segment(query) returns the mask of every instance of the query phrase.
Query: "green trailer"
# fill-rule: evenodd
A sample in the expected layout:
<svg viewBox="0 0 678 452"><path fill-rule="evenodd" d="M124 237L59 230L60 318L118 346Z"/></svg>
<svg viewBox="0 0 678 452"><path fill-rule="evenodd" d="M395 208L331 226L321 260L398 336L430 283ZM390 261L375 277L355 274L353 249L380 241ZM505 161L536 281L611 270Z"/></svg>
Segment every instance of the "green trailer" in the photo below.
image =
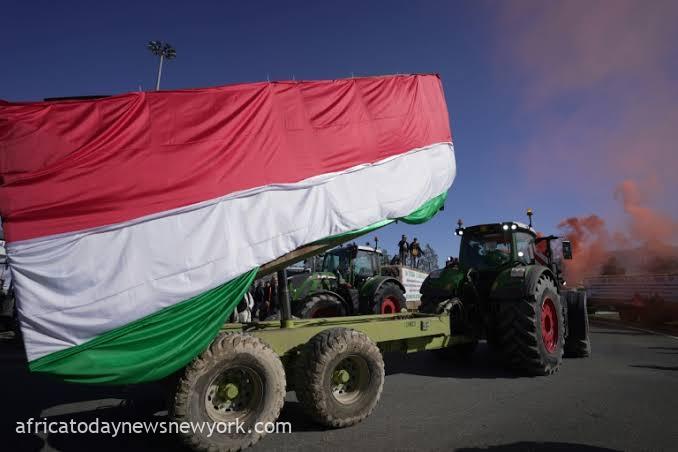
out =
<svg viewBox="0 0 678 452"><path fill-rule="evenodd" d="M383 352L418 352L428 350L448 349L474 343L472 336L453 329L450 313L428 314L404 311L399 313L304 319L292 318L288 286L279 283L280 320L240 324L226 324L211 345L181 372L169 412L175 422L219 422L228 424L243 423L248 433L213 435L191 431L182 434L186 444L196 450L239 450L257 442L266 432L256 432L256 427L275 422L283 406L286 392L293 390L304 410L314 421L326 427L337 428L356 424L371 414L380 399L385 377ZM278 270L278 282L286 281L286 270ZM259 274L263 276L275 266L268 266ZM300 255L309 252L303 249L294 254Z"/></svg>

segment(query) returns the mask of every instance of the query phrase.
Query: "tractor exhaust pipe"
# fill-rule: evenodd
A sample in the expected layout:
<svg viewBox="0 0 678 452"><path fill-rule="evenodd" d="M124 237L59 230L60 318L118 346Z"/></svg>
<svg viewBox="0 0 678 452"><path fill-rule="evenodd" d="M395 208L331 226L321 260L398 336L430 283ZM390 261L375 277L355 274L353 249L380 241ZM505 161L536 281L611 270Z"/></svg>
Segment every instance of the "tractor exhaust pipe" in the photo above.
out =
<svg viewBox="0 0 678 452"><path fill-rule="evenodd" d="M278 289L278 304L280 308L280 320L281 328L288 328L292 326L291 309L287 281L287 274L286 269L277 271Z"/></svg>

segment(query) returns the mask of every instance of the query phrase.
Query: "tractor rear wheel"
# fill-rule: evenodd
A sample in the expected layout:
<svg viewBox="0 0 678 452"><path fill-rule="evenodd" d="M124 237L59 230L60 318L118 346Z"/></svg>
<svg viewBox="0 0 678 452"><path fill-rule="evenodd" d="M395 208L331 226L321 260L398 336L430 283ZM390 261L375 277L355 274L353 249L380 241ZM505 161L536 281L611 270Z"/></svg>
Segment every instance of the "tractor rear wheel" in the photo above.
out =
<svg viewBox="0 0 678 452"><path fill-rule="evenodd" d="M342 302L338 297L328 293L319 293L321 294L312 295L300 308L298 312L298 317L303 318L314 318L341 317L347 315L346 309Z"/></svg>
<svg viewBox="0 0 678 452"><path fill-rule="evenodd" d="M393 282L388 281L383 283L375 293L373 299L373 313L378 314L390 314L399 313L402 308L406 306L406 299L401 289Z"/></svg>
<svg viewBox="0 0 678 452"><path fill-rule="evenodd" d="M332 328L317 334L304 347L296 363L296 376L294 385L298 399L304 410L315 422L330 427L338 428L353 425L368 417L378 403L383 387L385 375L383 358L376 344L365 333L343 328Z"/></svg>
<svg viewBox="0 0 678 452"><path fill-rule="evenodd" d="M500 305L499 314L496 324L499 345L501 349L501 357L513 368L531 375L548 375L557 371L562 361L564 344L564 322L562 305L553 281L545 275L541 275L532 294L519 301L511 302L505 302Z"/></svg>
<svg viewBox="0 0 678 452"><path fill-rule="evenodd" d="M191 422L195 424L218 423L232 427L228 430L212 432L188 429L185 434L181 428L181 434L185 443L194 450L205 451L238 451L254 444L264 435L254 427L260 423L274 422L279 416L286 395L285 372L280 359L270 347L259 338L243 333L221 335L198 357L187 366L178 384L170 410L172 419L178 423ZM233 425L238 421L244 430L239 430Z"/></svg>
<svg viewBox="0 0 678 452"><path fill-rule="evenodd" d="M569 358L575 358L590 357L591 349L589 334L589 322L586 305L586 292L580 291L569 291L566 296L568 317L568 336L565 342L565 356Z"/></svg>

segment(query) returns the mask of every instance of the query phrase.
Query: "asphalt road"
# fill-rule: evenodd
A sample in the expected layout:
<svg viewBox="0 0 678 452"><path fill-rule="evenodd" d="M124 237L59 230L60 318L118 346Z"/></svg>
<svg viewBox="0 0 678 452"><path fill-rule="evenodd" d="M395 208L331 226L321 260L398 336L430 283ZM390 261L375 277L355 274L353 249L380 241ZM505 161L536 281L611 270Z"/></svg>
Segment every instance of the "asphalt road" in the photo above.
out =
<svg viewBox="0 0 678 452"><path fill-rule="evenodd" d="M305 419L293 394L289 394L280 420L292 422L294 433L267 436L251 451L286 450L294 451L363 450L530 451L606 451L610 450L665 451L678 450L678 338L625 328L614 322L592 324L593 358L566 360L559 373L550 377L522 378L505 371L495 365L486 349L481 347L472 366L461 367L441 362L428 352L408 356L396 355L386 356L387 376L381 401L372 416L356 427L338 430L326 430ZM0 343L0 367L2 374L1 424L3 429L0 450L110 451L183 450L171 435L126 435L115 438L92 434L17 435L14 431L17 421L32 417L63 421L119 420L124 421L163 419L163 387L147 385L130 389L87 387L65 384L27 373L20 350Z"/></svg>

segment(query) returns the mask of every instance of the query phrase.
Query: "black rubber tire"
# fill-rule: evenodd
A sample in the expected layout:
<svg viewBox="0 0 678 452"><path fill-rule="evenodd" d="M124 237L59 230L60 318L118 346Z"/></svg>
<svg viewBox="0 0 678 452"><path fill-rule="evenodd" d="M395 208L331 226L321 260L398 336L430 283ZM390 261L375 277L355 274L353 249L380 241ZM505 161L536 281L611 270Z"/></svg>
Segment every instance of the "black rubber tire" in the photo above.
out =
<svg viewBox="0 0 678 452"><path fill-rule="evenodd" d="M467 364L471 362L478 344L477 340L472 342L456 345L440 349L434 350L433 353L436 357L442 360L463 364Z"/></svg>
<svg viewBox="0 0 678 452"><path fill-rule="evenodd" d="M271 348L259 338L242 333L220 335L212 343L209 348L187 366L177 386L170 411L172 419L177 422L212 423L221 419L215 419L208 413L205 400L211 381L226 370L235 366L243 366L249 368L259 377L262 386L261 397L258 408L244 419L240 419L250 431L244 434L235 432L219 434L215 431L211 437L207 436L208 432L193 432L190 428L188 434L180 433L185 444L195 451L238 451L254 445L265 433L257 433L253 427L256 422L274 422L278 417L284 402L286 392L285 373L280 359Z"/></svg>
<svg viewBox="0 0 678 452"><path fill-rule="evenodd" d="M340 299L332 294L324 293L313 295L299 307L296 313L297 317L302 318L317 318L316 312L321 309L334 309L336 313L335 315L323 315L323 317L341 317L347 315L346 308Z"/></svg>
<svg viewBox="0 0 678 452"><path fill-rule="evenodd" d="M500 356L509 366L515 370L528 375L549 375L557 371L562 362L564 343L564 324L563 311L560 299L553 281L545 275L541 275L535 286L533 294L519 301L508 301L500 304L496 325L501 352ZM550 353L546 350L541 330L541 319L543 302L546 297L550 298L554 304L557 318L557 339L554 350Z"/></svg>
<svg viewBox="0 0 678 452"><path fill-rule="evenodd" d="M317 334L306 344L296 362L295 385L297 397L305 412L316 422L322 425L335 428L350 426L358 423L370 415L380 399L383 387L385 375L383 358L376 344L365 333L343 328L332 328ZM349 356L356 356L365 361L369 379L364 390L353 403L342 403L333 395L331 387L334 370L339 363Z"/></svg>
<svg viewBox="0 0 678 452"><path fill-rule="evenodd" d="M589 357L591 353L591 349L589 333L589 322L586 304L586 292L582 291L569 291L566 298L568 305L567 311L568 315L568 336L565 341L564 353L565 357L572 358L580 358Z"/></svg>
<svg viewBox="0 0 678 452"><path fill-rule="evenodd" d="M392 281L385 281L375 293L373 297L372 308L372 314L382 314L382 303L385 298L392 297L397 303L396 312L400 312L401 309L406 307L406 298L400 287Z"/></svg>

